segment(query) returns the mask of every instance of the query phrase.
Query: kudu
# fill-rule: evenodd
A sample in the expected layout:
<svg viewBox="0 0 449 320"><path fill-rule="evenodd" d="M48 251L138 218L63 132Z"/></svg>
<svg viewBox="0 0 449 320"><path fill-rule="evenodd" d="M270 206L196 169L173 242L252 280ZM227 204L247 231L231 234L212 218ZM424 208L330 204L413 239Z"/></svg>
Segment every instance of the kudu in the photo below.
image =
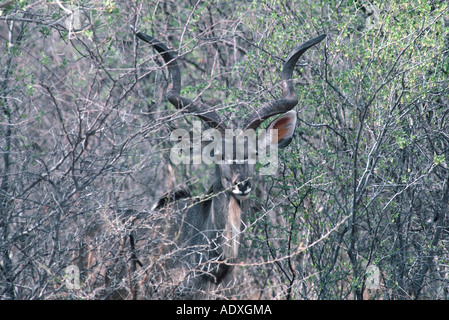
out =
<svg viewBox="0 0 449 320"><path fill-rule="evenodd" d="M190 288L187 292L200 291L207 293L220 286L225 289L232 281L233 267L237 261L241 229L242 203L249 195L252 188L251 182L255 165L249 162L246 154L244 161L217 161L215 164L214 181L206 197L197 198L190 202L190 193L184 189L169 193L160 199L154 209L159 210L171 210L173 215L178 215L175 221L179 222L171 232L179 235L178 241L185 249L180 256L177 265L183 264L195 272L186 288ZM299 58L310 48L323 40L326 35L321 35L302 44L292 51L284 64L281 76L282 99L272 101L255 110L247 119L243 126L244 131L250 129L256 130L266 119L276 115L281 115L269 125L269 129L277 130L277 135L267 136L268 144L277 144L279 148L284 148L289 144L292 138L296 124L296 113L294 109L298 102L295 92L292 77L295 66ZM169 72L170 81L166 94L168 101L179 110L199 118L209 126L224 134L226 127L218 114L204 103L181 96L181 74L177 59L173 51L156 39L136 30L137 37L154 47L162 57ZM199 297L193 293L192 297Z"/></svg>

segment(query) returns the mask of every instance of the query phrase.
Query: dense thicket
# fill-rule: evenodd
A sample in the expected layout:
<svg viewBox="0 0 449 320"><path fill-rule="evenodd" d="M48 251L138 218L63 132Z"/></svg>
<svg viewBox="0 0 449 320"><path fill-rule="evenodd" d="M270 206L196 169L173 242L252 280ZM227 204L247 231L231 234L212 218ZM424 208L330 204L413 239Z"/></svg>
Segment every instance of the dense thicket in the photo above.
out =
<svg viewBox="0 0 449 320"><path fill-rule="evenodd" d="M281 152L278 174L257 178L257 192L252 195L242 237L241 264L237 269L236 297L240 299L448 299L449 109L449 8L445 0L336 1L291 1L273 0L251 1L150 1L66 1L40 2L20 0L0 3L0 251L0 299L103 298L112 292L131 299L138 284L146 288L140 297L151 299L169 298L172 286L160 262L164 259L157 241L146 249L145 276L137 281L132 272L135 263L125 237L133 227L128 217L149 212L157 197L176 186L188 186L196 196L208 191L213 170L205 165L173 165L169 158L171 129L190 128L193 119L176 111L164 98L168 75L163 63L153 49L136 40L129 24L157 37L179 52L183 81L182 94L211 104L230 123L249 114L251 110L280 95L279 72L283 59L299 43L326 32L327 40L302 57L293 76L296 80L298 125L291 145ZM80 288L68 289L64 280L68 265L80 266ZM370 270L379 270L379 285L370 283Z"/></svg>

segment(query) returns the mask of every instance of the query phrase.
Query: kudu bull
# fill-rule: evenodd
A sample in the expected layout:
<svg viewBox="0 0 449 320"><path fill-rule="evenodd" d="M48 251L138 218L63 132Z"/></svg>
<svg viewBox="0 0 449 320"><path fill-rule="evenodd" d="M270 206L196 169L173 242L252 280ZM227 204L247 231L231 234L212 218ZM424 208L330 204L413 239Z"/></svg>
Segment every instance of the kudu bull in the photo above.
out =
<svg viewBox="0 0 449 320"><path fill-rule="evenodd" d="M209 292L221 286L225 289L232 281L233 266L236 262L239 252L239 242L241 230L242 202L247 199L252 188L251 182L255 165L249 161L246 151L244 161L217 161L215 165L214 180L207 197L189 202L190 196L189 192L185 190L169 193L160 199L154 209L159 210L165 210L170 209L173 215L178 215L179 225L175 226L176 231L171 230L179 235L178 241L185 249L179 259L178 266L187 265L195 274L187 286L189 294L195 291ZM268 129L277 130L277 135L267 135L267 144L277 144L279 148L284 148L289 144L292 138L296 124L296 113L294 109L298 102L294 89L292 75L298 59L310 48L323 40L326 35L321 35L304 43L293 50L287 58L281 74L281 85L283 98L272 101L255 110L247 119L243 126L244 131L250 129L255 130L266 120L276 115L281 115L269 125ZM154 47L162 57L169 72L170 81L166 94L168 101L178 109L191 115L198 117L210 127L217 130L224 135L226 127L218 114L208 106L198 100L194 100L181 96L181 76L178 60L172 50L162 43L154 38L141 32L136 31L137 37Z"/></svg>

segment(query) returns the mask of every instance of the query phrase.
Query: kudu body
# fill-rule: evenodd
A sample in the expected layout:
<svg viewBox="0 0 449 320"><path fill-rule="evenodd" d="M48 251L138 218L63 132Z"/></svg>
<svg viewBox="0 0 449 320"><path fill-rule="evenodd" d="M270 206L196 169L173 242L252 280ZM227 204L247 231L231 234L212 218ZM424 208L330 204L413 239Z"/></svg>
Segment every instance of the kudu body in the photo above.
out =
<svg viewBox="0 0 449 320"><path fill-rule="evenodd" d="M177 248L182 247L173 264L188 270L185 288L188 296L198 298L195 292L210 292L218 287L229 288L232 282L233 266L237 261L241 229L242 205L249 195L252 188L251 179L254 173L254 164L249 162L246 150L244 161L231 161L234 159L225 159L215 162L215 168L213 184L205 197L192 199L188 191L184 190L174 191L160 198L153 210L168 211L175 217L175 224L169 228L178 244ZM267 135L267 144L277 144L280 149L286 147L292 139L296 123L296 113L294 109L298 102L294 89L292 76L295 65L304 52L324 39L326 35L321 35L298 46L287 58L281 74L282 99L274 100L255 110L244 123L243 130L256 129L267 119L276 115L281 115L269 125L268 129L277 130L277 135ZM180 96L181 86L181 74L175 54L158 40L141 32L136 32L137 37L153 46L163 58L169 71L170 82L166 95L168 101L178 109L191 115L198 117L210 127L217 130L225 136L226 127L216 112L198 100L193 100Z"/></svg>

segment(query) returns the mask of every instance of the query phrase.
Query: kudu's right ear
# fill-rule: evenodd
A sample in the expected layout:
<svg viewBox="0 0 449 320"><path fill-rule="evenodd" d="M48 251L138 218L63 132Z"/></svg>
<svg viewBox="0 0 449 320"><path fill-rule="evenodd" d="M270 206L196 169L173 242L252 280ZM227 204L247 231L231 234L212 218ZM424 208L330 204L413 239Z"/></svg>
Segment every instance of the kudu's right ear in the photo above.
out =
<svg viewBox="0 0 449 320"><path fill-rule="evenodd" d="M287 147L290 143L293 137L294 132L296 125L297 117L295 109L287 112L273 121L267 129L267 144L277 144L279 149ZM270 133L270 129L277 130L277 136Z"/></svg>

